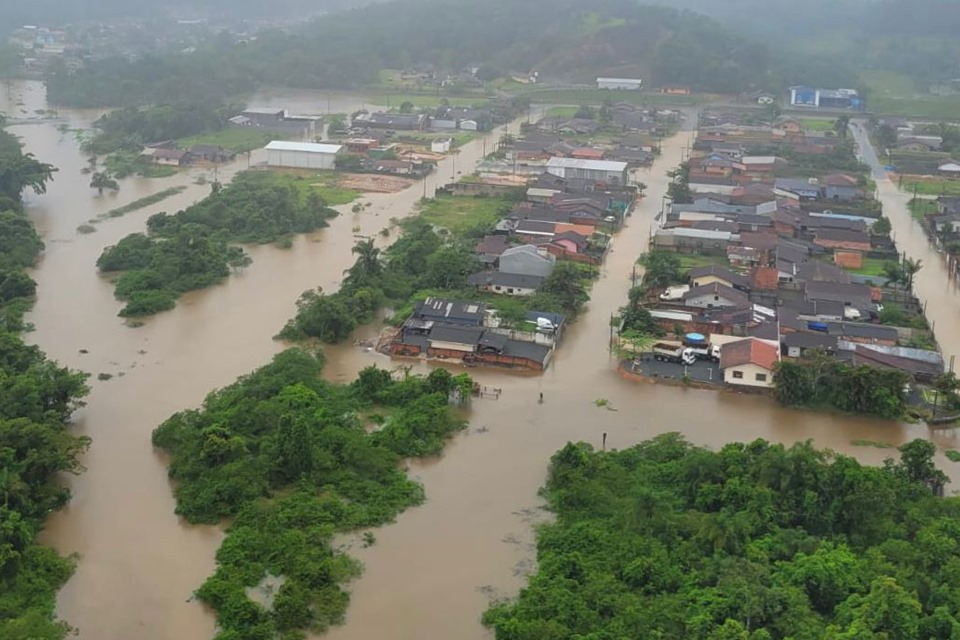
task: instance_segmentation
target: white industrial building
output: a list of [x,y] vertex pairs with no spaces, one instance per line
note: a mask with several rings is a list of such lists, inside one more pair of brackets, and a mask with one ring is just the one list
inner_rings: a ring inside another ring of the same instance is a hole
[[635,90],[640,90],[642,85],[642,80],[637,78],[625,78],[597,77],[597,89],[604,89]]
[[342,152],[344,146],[335,144],[307,143],[283,141],[272,141],[264,148],[267,152],[267,165],[273,167],[303,168],[321,170],[334,170],[337,155]]
[[628,163],[617,161],[590,160],[571,158],[554,157],[549,159],[546,165],[547,173],[566,179],[582,179],[619,185],[626,185]]

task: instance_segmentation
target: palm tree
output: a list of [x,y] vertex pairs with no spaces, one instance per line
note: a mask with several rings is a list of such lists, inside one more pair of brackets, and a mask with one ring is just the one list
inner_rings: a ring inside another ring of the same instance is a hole
[[905,258],[902,265],[903,277],[904,282],[907,286],[908,290],[912,292],[915,274],[922,268],[922,260],[920,259],[914,260],[909,258]]
[[372,277],[380,274],[382,267],[379,257],[380,253],[379,249],[375,247],[373,238],[369,238],[359,242],[352,248],[352,252],[358,256],[357,263],[362,273]]
[[109,172],[94,172],[89,187],[99,190],[98,191],[98,195],[102,195],[106,188],[115,192],[119,190],[120,187],[118,182],[110,176]]

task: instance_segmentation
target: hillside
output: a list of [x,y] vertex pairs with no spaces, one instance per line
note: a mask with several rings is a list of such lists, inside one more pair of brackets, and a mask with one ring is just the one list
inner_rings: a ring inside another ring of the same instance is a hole
[[699,14],[637,4],[630,0],[597,0],[587,5],[577,0],[491,0],[481,3],[458,0],[399,0],[324,16],[292,32],[265,32],[254,40],[237,44],[223,37],[190,55],[177,54],[134,61],[102,60],[76,74],[56,73],[49,78],[50,97],[56,102],[80,106],[116,106],[169,100],[171,95],[191,100],[220,98],[244,93],[264,84],[311,88],[359,88],[379,82],[380,70],[428,62],[444,72],[475,66],[486,67],[487,77],[536,70],[544,77],[571,82],[592,82],[599,74],[640,75],[651,84],[668,83],[685,84],[704,91],[731,92],[777,85],[782,81],[767,47],[742,36]]

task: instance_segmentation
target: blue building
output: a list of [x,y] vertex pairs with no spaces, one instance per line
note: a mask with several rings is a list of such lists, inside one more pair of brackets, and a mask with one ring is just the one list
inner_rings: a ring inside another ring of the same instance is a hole
[[795,86],[790,88],[790,106],[797,106],[832,109],[846,109],[863,110],[864,102],[855,89],[817,89],[807,86]]

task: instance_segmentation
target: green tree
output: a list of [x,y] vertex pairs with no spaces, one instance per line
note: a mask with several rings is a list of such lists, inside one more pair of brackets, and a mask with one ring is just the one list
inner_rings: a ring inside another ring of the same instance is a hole
[[931,442],[924,440],[916,439],[898,448],[901,455],[900,463],[896,467],[898,471],[911,481],[926,485],[935,495],[942,495],[946,483],[950,481],[943,472],[936,468],[933,458],[936,452],[936,446]]
[[648,291],[655,289],[663,289],[683,281],[680,270],[681,264],[679,256],[673,252],[661,250],[655,250],[640,256],[639,263],[644,267],[643,282],[643,288]]
[[883,216],[876,219],[870,229],[871,234],[879,236],[888,237],[893,229],[889,219]]
[[691,192],[689,184],[689,165],[685,163],[678,168],[668,173],[671,180],[668,186],[667,195],[673,202],[679,204],[688,203],[692,201]]
[[106,172],[95,172],[91,178],[90,187],[96,189],[99,195],[103,194],[104,190],[118,191],[120,187],[119,183]]
[[413,103],[409,101],[403,101],[399,107],[399,112],[406,114],[412,113],[415,107]]
[[571,262],[560,261],[556,264],[552,272],[541,287],[542,292],[556,297],[563,309],[569,313],[574,313],[590,299],[584,281],[584,275],[580,267]]

